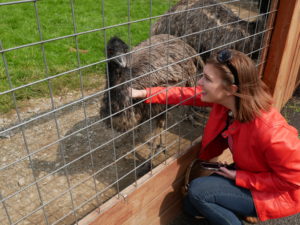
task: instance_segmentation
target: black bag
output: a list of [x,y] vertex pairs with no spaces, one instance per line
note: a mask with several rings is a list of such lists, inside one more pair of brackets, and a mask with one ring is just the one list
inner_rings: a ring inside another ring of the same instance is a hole
[[185,196],[187,194],[189,186],[189,183],[194,179],[198,177],[210,175],[213,171],[210,171],[206,169],[205,170],[202,164],[201,163],[205,161],[203,161],[199,159],[194,159],[187,168],[184,179],[184,184],[182,188],[182,192]]

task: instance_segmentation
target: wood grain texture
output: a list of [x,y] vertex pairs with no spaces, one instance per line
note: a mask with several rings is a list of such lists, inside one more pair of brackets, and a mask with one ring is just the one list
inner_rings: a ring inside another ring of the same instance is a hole
[[[167,160],[166,164],[160,165],[154,169],[152,175],[150,172],[137,181],[138,187],[132,185],[125,189],[121,193],[124,198],[115,196],[103,205],[100,210],[98,209],[93,211],[79,222],[79,225],[131,225],[141,224],[165,225],[169,223],[181,212],[182,200],[183,196],[181,190],[183,183],[185,173],[188,166],[197,156],[200,146],[200,137],[193,146],[177,159],[174,157]],[[226,161],[230,163],[232,159],[230,151],[226,150],[221,156],[213,159],[213,161]],[[207,173],[203,173],[203,175],[207,175]]]
[[279,110],[283,106],[292,95],[295,88],[300,64],[300,56],[299,52],[300,48],[299,38],[300,34],[300,0],[292,0],[290,1],[279,1],[279,6],[275,23],[274,31],[273,31],[265,69],[263,79],[269,87],[274,97],[275,105]]
[[[183,182],[183,178],[187,167],[192,160],[196,157],[200,147],[199,141],[197,141],[195,145],[179,158],[174,157],[167,160],[166,164],[159,165],[158,167],[154,168],[152,174],[150,172],[137,181],[138,187],[133,184],[121,192],[122,196],[126,196],[124,199],[116,196],[101,206],[101,210],[95,210],[79,222],[80,225],[85,225],[89,224],[94,225],[115,225],[126,224],[130,225],[143,224],[160,224],[169,222],[172,217],[177,215],[176,213],[172,216],[174,210],[176,211],[180,209],[179,207],[182,196],[180,192]],[[170,209],[173,212],[169,212]]]

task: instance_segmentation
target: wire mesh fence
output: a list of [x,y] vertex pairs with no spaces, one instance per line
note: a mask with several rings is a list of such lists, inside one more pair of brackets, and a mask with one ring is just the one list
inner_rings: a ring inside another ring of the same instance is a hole
[[[118,1],[106,0],[89,1],[59,0],[52,1],[42,0],[7,1],[0,2],[0,13],[2,21],[0,44],[0,108],[1,112],[0,125],[0,170],[1,184],[0,224],[78,224],[81,218],[96,208],[101,211],[101,205],[113,196],[120,196],[122,189],[131,184],[137,185],[138,179],[171,156],[180,155],[202,132],[208,113],[205,109],[172,105],[162,105],[159,109],[153,104],[144,105],[143,100],[136,101],[128,98],[128,87],[141,88],[155,86],[194,86],[202,71],[203,63],[210,53],[223,48],[236,48],[249,54],[256,62],[258,66],[263,64],[262,52],[269,46],[265,34],[273,29],[267,25],[267,18],[274,14],[277,10],[270,11],[271,1],[257,0],[182,0],[178,2],[173,0],[122,0]],[[120,37],[123,48],[113,48],[108,44],[112,37]]]
[[299,83],[295,90],[292,97],[289,100],[282,109],[281,112],[284,117],[285,117],[289,124],[291,124],[299,130],[300,128],[300,122],[298,118],[299,118],[300,114],[300,86]]

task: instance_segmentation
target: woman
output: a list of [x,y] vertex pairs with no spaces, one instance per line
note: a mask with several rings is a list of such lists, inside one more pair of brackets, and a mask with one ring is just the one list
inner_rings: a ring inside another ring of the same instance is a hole
[[281,114],[272,105],[271,95],[267,91],[266,86],[259,77],[255,66],[251,59],[244,54],[234,50],[222,50],[208,60],[204,68],[203,75],[196,88],[184,87],[176,87],[168,88],[160,87],[148,88],[144,90],[138,90],[132,89],[132,98],[147,98],[146,103],[175,104],[206,106],[213,107],[204,131],[199,158],[207,160],[219,155],[227,148],[231,149],[236,169],[228,169],[224,167],[211,176],[197,178],[191,182],[188,194],[185,200],[185,211],[194,216],[204,216],[211,224],[228,225],[240,225],[246,216],[257,216],[261,221],[288,216],[300,212],[300,143],[297,130],[288,124]]

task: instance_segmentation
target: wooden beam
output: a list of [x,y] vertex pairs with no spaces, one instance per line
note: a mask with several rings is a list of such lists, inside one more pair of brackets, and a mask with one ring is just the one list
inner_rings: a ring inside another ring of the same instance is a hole
[[[166,225],[176,217],[182,210],[182,196],[181,189],[183,185],[186,170],[192,161],[196,158],[199,151],[201,138],[198,138],[192,146],[183,155],[178,158],[173,157],[167,160],[166,164],[160,165],[153,170],[152,174],[148,173],[137,181],[137,186],[133,185],[130,186],[121,192],[122,197],[115,196],[101,206],[101,210],[97,209],[84,218],[79,223],[79,225],[120,225],[118,224],[127,225],[145,224],[158,225]],[[214,161],[227,161],[228,163],[232,162],[232,156],[229,150],[227,150],[220,156],[211,160]],[[198,175],[208,175],[204,172]]]
[[[138,188],[133,184],[121,192],[121,195],[126,197],[123,199],[116,196],[101,206],[101,212],[97,209],[84,218],[79,223],[79,225],[98,225],[102,224],[109,225],[117,225],[122,224],[126,225],[147,224],[159,224],[161,225],[169,223],[177,214],[176,212],[180,211],[180,202],[182,198],[180,191],[183,184],[183,178],[187,167],[193,159],[195,159],[200,147],[199,138],[194,146],[185,154],[179,158],[173,157],[167,160],[166,164],[159,165],[158,167],[154,168],[152,174],[147,174],[138,181]],[[173,201],[169,201],[171,197]]]
[[269,45],[272,34],[273,29],[272,28],[274,27],[274,23],[278,6],[279,0],[272,0],[270,4],[270,12],[273,12],[269,14],[268,17],[265,30],[270,30],[265,33],[262,43],[263,44],[262,47],[263,47],[260,61],[264,63],[260,64],[258,70],[260,77],[263,77],[263,73],[265,68],[265,59],[266,60],[269,49]]
[[297,79],[295,89],[300,85],[300,67],[299,67]]
[[[128,220],[124,224],[124,225],[147,224],[155,224],[159,225],[168,224],[172,218],[168,212],[168,211],[172,210],[173,215],[177,215],[182,210],[180,205],[182,197],[181,188],[183,183],[182,177],[177,180],[173,184],[166,187],[164,191],[156,193],[153,193],[157,196],[142,208],[139,208],[138,212],[137,212]],[[163,182],[163,180],[157,180],[157,182]],[[157,186],[157,183],[152,184]],[[164,174],[167,176],[169,174]],[[176,203],[174,206],[174,202]],[[169,208],[172,207],[172,209]],[[164,179],[166,178],[161,178]]]
[[289,33],[287,38],[285,50],[284,49],[282,64],[280,68],[277,82],[274,93],[275,104],[278,109],[282,108],[292,95],[294,91],[297,79],[297,77],[300,65],[300,6],[300,0],[296,1],[296,2],[290,26]]
[[300,62],[300,56],[299,52],[300,48],[299,38],[300,34],[300,0],[291,0],[289,1],[279,1],[279,6],[270,45],[270,49],[268,53],[266,66],[263,79],[269,87],[274,97],[275,105],[279,110],[291,96],[295,88]]

